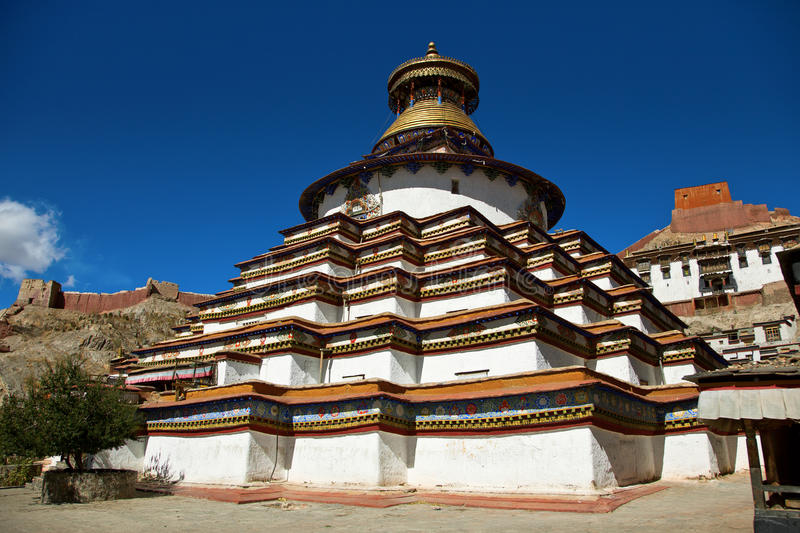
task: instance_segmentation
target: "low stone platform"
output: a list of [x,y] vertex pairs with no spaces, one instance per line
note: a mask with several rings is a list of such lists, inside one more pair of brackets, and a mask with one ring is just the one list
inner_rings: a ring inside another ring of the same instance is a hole
[[247,487],[239,488],[194,484],[163,485],[150,483],[139,483],[136,488],[141,491],[159,493],[241,504],[270,501],[281,499],[287,500],[378,508],[385,508],[403,504],[422,503],[470,507],[540,511],[595,513],[607,513],[632,500],[666,489],[666,484],[654,483],[619,489],[608,494],[598,495],[551,495],[512,493],[507,494],[445,491],[418,491],[414,489],[394,490],[358,490],[319,488],[281,483],[258,487]]

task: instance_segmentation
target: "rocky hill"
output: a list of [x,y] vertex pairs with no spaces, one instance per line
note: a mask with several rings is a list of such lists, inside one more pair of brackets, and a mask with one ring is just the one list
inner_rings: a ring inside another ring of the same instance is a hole
[[130,307],[103,313],[83,313],[78,311],[29,305],[7,309],[0,325],[0,349],[0,397],[21,389],[27,376],[34,375],[44,362],[64,354],[77,353],[85,355],[92,372],[103,373],[108,371],[108,361],[119,353],[120,349],[127,351],[171,337],[173,333],[170,328],[178,324],[194,308],[158,295],[153,295],[143,301]]

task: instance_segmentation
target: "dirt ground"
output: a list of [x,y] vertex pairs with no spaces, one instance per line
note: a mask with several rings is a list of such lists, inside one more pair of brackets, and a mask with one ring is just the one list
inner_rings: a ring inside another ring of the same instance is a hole
[[380,509],[300,502],[265,502],[240,505],[182,497],[140,493],[134,499],[82,504],[42,505],[30,489],[18,488],[0,490],[0,531],[11,533],[107,532],[130,533],[145,531],[209,531],[215,533],[241,533],[284,529],[290,531],[419,531],[506,531],[652,533],[752,531],[753,508],[748,478],[744,472],[714,480],[665,483],[669,488],[630,502],[610,513],[594,514],[501,510],[434,505],[422,503]]

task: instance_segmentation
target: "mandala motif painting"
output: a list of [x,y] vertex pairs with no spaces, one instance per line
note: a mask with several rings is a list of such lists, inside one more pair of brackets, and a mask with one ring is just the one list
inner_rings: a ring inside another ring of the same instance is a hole
[[367,186],[366,187],[358,177],[354,177],[347,188],[347,192],[341,212],[358,220],[366,220],[374,217],[380,214],[380,202],[377,196],[371,193]]

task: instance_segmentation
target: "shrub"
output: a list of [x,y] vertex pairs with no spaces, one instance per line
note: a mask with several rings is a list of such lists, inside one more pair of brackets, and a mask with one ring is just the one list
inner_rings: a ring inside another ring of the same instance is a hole
[[8,396],[0,409],[0,455],[14,454],[27,457],[39,457],[60,455],[70,469],[84,470],[83,458],[85,454],[93,454],[105,449],[118,447],[134,434],[139,425],[139,415],[136,405],[124,401],[121,387],[110,385],[90,375],[85,369],[85,360],[79,356],[68,356],[47,364],[39,378],[28,380],[23,394]]
[[12,487],[24,485],[26,483],[30,482],[36,473],[37,469],[33,463],[33,459],[29,458],[24,458],[9,466],[15,466],[15,468],[6,468],[0,478],[0,487]]

